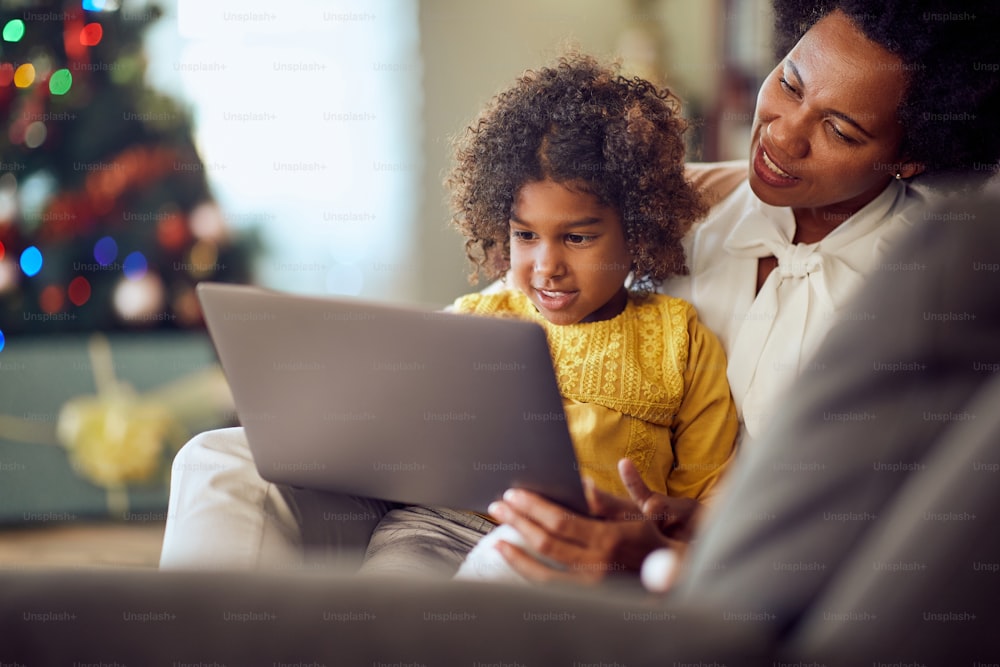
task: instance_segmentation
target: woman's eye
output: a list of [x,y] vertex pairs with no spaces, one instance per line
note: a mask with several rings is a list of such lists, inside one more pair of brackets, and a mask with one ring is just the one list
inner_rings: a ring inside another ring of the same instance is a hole
[[850,144],[855,144],[859,143],[858,141],[840,131],[835,124],[831,124],[830,126],[833,132],[837,139],[845,143]]
[[786,78],[782,76],[779,80],[781,87],[786,91],[794,95],[798,96],[798,91]]

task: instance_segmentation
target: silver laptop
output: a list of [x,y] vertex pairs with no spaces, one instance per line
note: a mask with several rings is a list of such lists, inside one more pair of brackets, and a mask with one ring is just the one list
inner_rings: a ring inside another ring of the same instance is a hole
[[517,320],[428,311],[349,299],[300,296],[255,287],[202,282],[196,287],[207,325],[225,373],[259,473],[268,481],[415,504],[436,505],[482,512],[509,487],[533,490],[575,511],[588,513],[544,330],[536,324]]

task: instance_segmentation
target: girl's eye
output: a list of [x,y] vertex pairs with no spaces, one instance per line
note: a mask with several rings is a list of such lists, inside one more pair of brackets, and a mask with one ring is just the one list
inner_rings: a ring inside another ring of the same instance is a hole
[[589,236],[577,234],[570,234],[566,236],[568,243],[575,244],[580,244],[585,243],[593,238],[592,236]]
[[517,240],[521,241],[525,241],[530,240],[534,236],[532,232],[516,230],[511,230],[511,237]]

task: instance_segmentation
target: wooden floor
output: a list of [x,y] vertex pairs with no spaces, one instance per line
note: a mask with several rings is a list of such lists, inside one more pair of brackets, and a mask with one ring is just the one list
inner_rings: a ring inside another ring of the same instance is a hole
[[163,523],[138,524],[96,523],[81,523],[23,528],[0,528],[0,569],[89,568],[157,568],[164,528]]

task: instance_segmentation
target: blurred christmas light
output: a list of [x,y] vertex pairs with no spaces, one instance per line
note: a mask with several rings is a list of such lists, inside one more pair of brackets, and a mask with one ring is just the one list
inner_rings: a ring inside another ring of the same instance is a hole
[[117,244],[113,238],[106,236],[96,242],[94,248],[94,259],[102,266],[107,266],[113,262],[117,257],[118,249]]
[[114,291],[113,300],[115,310],[123,320],[155,322],[153,316],[163,309],[165,289],[162,281],[156,274],[148,274],[136,280],[123,279],[119,282]]
[[65,297],[63,291],[59,286],[53,285],[49,285],[43,289],[39,297],[39,304],[43,312],[50,314],[55,313],[62,310],[65,301]]
[[91,295],[91,287],[89,281],[84,277],[78,276],[70,282],[67,292],[69,299],[75,306],[81,306],[87,302]]
[[3,40],[9,42],[17,42],[21,40],[25,32],[25,23],[20,19],[12,19],[3,27]]
[[120,4],[119,0],[82,0],[82,8],[87,11],[114,11],[120,9]]
[[180,250],[191,241],[191,235],[188,229],[186,219],[181,215],[177,213],[173,213],[165,216],[159,220],[157,224],[156,237],[161,246],[169,250]]
[[14,66],[10,63],[2,63],[0,66],[0,87],[7,87],[12,83],[14,76]]
[[33,277],[41,270],[43,263],[43,259],[42,254],[36,246],[30,246],[22,252],[20,259],[20,265],[23,272],[29,277]]
[[32,63],[35,70],[35,79],[42,80],[48,79],[52,72],[52,61],[48,54],[43,52],[44,53],[39,53],[32,59]]
[[[202,237],[195,236],[189,216],[195,202],[211,201],[205,167],[193,146],[190,114],[171,96],[158,92],[145,81],[144,27],[162,13],[155,6],[134,15],[119,16],[124,0],[98,0],[40,4],[53,10],[30,12],[35,0],[0,0],[6,11],[0,13],[0,105],[10,113],[0,135],[0,324],[8,337],[36,331],[70,332],[120,328],[183,328],[202,325],[191,272],[207,270],[205,277],[222,280],[248,279],[250,244],[231,236],[217,206],[202,206],[197,227]],[[158,300],[157,310],[135,319],[135,307]],[[22,313],[40,314],[52,310],[55,316],[22,318]],[[115,302],[117,288],[125,313],[124,320]],[[117,132],[114,118],[126,119]],[[173,309],[174,301],[183,309],[183,317]],[[22,17],[14,6],[30,9]]]
[[72,85],[72,73],[67,69],[63,68],[58,70],[51,75],[49,82],[49,88],[52,95],[64,95],[69,91]]
[[175,297],[171,305],[172,310],[182,324],[186,326],[192,326],[202,322],[202,316],[200,306],[196,295],[193,289],[185,288],[180,291]]
[[4,334],[2,330],[0,330],[0,351],[4,350],[5,344],[5,338]]
[[191,248],[189,258],[189,273],[196,278],[212,273],[216,269],[216,265],[218,257],[218,248],[214,242],[206,240],[199,241]]
[[13,145],[23,144],[24,140],[24,135],[25,125],[21,122],[13,122],[8,129],[8,138]]
[[25,145],[31,148],[37,148],[43,144],[47,136],[47,129],[45,125],[42,121],[35,121],[30,124],[27,129],[25,135]]
[[[47,169],[33,171],[30,175],[22,177],[18,185],[18,195],[20,210],[25,217],[34,218],[41,217],[45,212],[46,207],[51,198],[55,193],[57,185],[55,177],[51,171]],[[22,141],[27,142],[27,131]]]
[[18,271],[14,262],[7,260],[0,260],[0,295],[16,287],[18,280]]
[[214,241],[220,241],[226,236],[227,230],[226,222],[221,210],[215,202],[206,202],[195,207],[190,214],[190,222],[191,230],[195,237]]
[[87,56],[87,47],[80,44],[79,38],[79,31],[82,26],[82,21],[79,17],[72,20],[64,22],[64,28],[62,37],[63,47],[67,56],[71,62],[84,60]]
[[145,276],[148,266],[145,256],[139,251],[135,251],[127,255],[123,263],[123,270],[126,277],[130,280],[137,280]]
[[100,42],[103,35],[103,27],[98,23],[91,23],[84,26],[80,33],[79,38],[81,44],[85,46],[95,46]]
[[9,222],[17,215],[19,208],[17,193],[18,182],[16,177],[13,173],[9,172],[0,177],[0,225]]
[[26,88],[34,82],[35,76],[35,69],[33,65],[29,63],[25,63],[18,67],[15,72],[13,80],[16,87],[21,88]]

